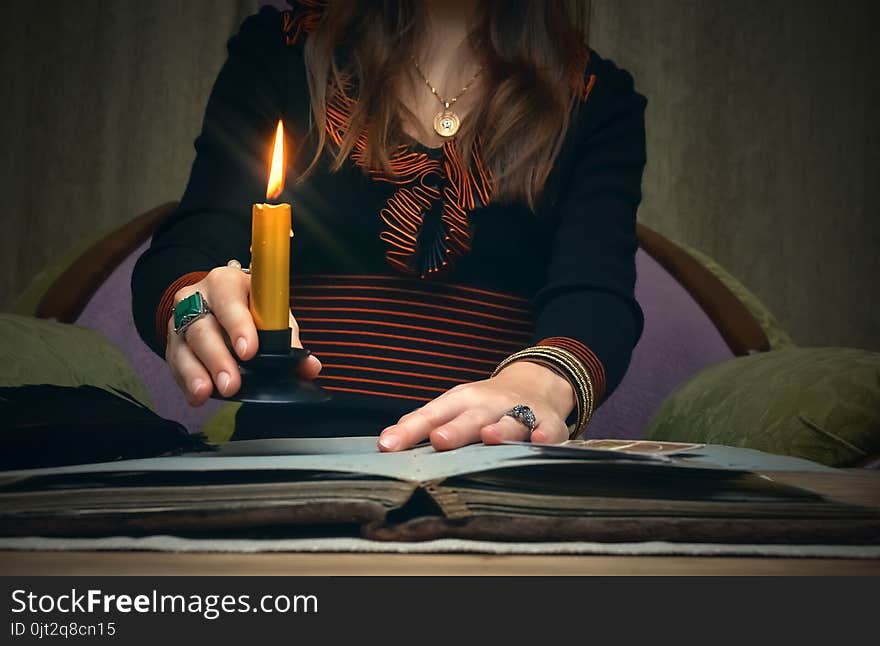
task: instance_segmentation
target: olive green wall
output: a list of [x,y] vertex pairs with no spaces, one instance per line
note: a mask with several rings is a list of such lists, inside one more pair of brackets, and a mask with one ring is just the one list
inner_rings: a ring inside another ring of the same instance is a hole
[[[880,121],[877,113],[880,85],[874,41],[880,3],[864,0],[833,3],[828,0],[592,0],[590,35],[593,47],[635,74],[638,89],[648,96],[649,161],[640,219],[673,239],[683,241],[712,255],[761,297],[801,345],[855,345],[880,350],[880,158]],[[45,3],[16,0],[0,3],[0,81],[4,84],[0,129],[0,190],[4,197],[0,246],[5,268],[0,274],[0,307],[11,308],[28,287],[46,279],[46,266],[102,229],[124,221],[158,203],[178,198],[185,183],[207,94],[224,56],[224,42],[255,4],[254,0],[217,0]]]
[[5,0],[0,5],[0,189],[2,196],[0,247],[4,267],[0,274],[0,308],[12,308],[30,285],[32,298],[46,282],[52,261],[92,239],[96,232],[122,223],[161,202],[180,198],[194,155],[192,142],[199,130],[208,93],[225,56],[225,42],[256,3],[246,0],[219,2],[215,0],[92,0],[37,2],[30,0]]
[[762,298],[800,345],[852,345],[880,351],[880,77],[876,39],[880,4],[873,0],[849,0],[837,3],[824,0],[593,0],[590,35],[593,48],[633,72],[639,89],[648,97],[648,158],[640,220],[669,237],[689,244],[711,255]]

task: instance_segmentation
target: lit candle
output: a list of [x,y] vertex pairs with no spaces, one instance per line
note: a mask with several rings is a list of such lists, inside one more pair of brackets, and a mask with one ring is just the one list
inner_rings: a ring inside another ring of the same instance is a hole
[[[251,298],[250,309],[258,331],[285,331],[289,329],[289,288],[291,220],[291,207],[288,203],[274,204],[253,204],[252,217]],[[282,122],[278,121],[266,195],[267,202],[279,197],[283,191],[285,170],[284,155],[284,134]]]

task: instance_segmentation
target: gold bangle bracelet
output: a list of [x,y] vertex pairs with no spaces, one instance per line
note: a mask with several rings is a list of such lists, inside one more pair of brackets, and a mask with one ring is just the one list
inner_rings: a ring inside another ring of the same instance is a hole
[[564,378],[573,388],[575,395],[577,415],[575,423],[569,427],[570,437],[574,429],[582,428],[585,418],[585,410],[584,402],[586,397],[583,386],[577,379],[572,377],[570,368],[560,366],[560,361],[527,350],[518,352],[505,359],[497,368],[493,376],[509,365],[519,361],[528,361],[546,367]]
[[547,346],[538,346],[545,352],[544,347],[548,348],[551,355],[554,359],[558,359],[571,373],[579,385],[581,403],[584,410],[577,423],[572,437],[579,435],[584,429],[592,416],[594,407],[594,391],[592,381],[588,372],[576,356],[564,349]]
[[571,384],[575,392],[579,410],[578,417],[575,427],[577,433],[584,428],[592,413],[592,383],[581,363],[572,355],[566,351],[548,346],[535,346],[518,352],[505,359],[496,370],[495,374],[511,363],[521,360],[528,360],[545,365],[562,374]]
[[511,355],[504,359],[493,372],[493,377],[510,364],[517,361],[526,360],[548,367],[567,379],[575,392],[577,405],[577,418],[575,423],[569,427],[569,438],[574,438],[582,432],[591,418],[594,410],[594,389],[592,379],[582,362],[572,353],[564,349],[553,346],[532,346]]
[[590,397],[588,388],[585,382],[573,367],[560,357],[529,352],[525,352],[512,358],[506,365],[521,360],[530,361],[553,370],[565,378],[570,384],[575,392],[577,407],[576,422],[568,427],[570,439],[576,437],[585,428],[590,416]]

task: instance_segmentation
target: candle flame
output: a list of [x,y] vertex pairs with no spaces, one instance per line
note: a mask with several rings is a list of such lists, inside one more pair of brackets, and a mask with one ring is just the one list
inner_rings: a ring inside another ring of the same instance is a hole
[[282,193],[284,186],[285,163],[284,162],[284,135],[283,124],[280,119],[277,126],[273,149],[272,158],[266,197],[267,200],[278,198]]

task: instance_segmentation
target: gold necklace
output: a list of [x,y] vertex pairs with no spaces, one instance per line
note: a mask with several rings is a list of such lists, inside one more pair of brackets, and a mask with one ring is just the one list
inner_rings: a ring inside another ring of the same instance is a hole
[[442,110],[436,114],[433,120],[433,126],[436,133],[441,136],[446,138],[454,136],[460,128],[461,123],[461,119],[455,112],[451,110],[451,106],[457,101],[472,84],[483,70],[481,66],[471,79],[461,90],[456,96],[447,101],[442,98],[423,73],[415,57],[412,57],[413,62],[419,74],[434,96],[436,96],[443,106]]

